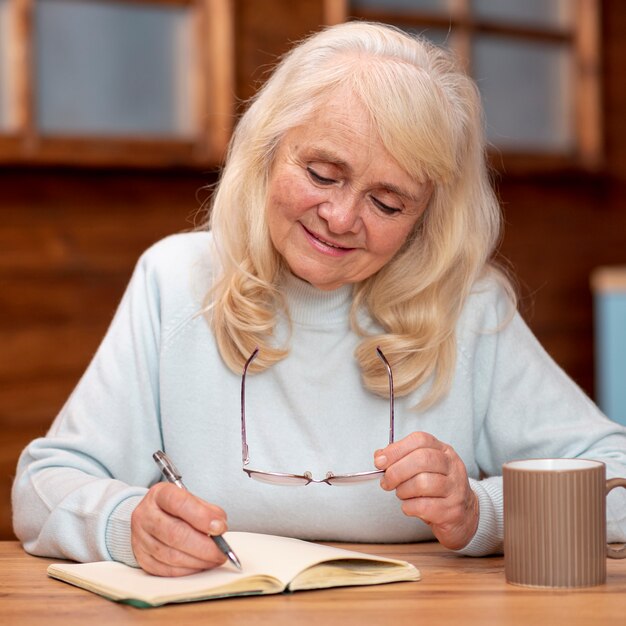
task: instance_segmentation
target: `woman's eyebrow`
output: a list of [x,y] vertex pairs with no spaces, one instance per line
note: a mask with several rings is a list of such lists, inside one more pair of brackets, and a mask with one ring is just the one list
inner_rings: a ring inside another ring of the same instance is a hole
[[333,164],[343,168],[352,173],[352,169],[348,162],[341,158],[338,154],[323,148],[313,148],[309,158],[313,160],[317,160]]
[[[353,169],[348,162],[336,153],[325,148],[315,147],[310,150],[309,160],[320,161],[340,167],[349,173],[353,173]],[[394,193],[412,202],[419,203],[422,201],[422,195],[413,193],[395,184],[382,181],[378,181],[375,185],[389,192]]]
[[393,184],[381,182],[379,183],[380,187],[392,193],[394,193],[413,202],[418,203],[422,202],[422,197],[409,192],[405,189]]

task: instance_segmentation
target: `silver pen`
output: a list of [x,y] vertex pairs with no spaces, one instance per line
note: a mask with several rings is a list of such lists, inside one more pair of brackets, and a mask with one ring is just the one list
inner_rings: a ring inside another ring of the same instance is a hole
[[[153,454],[153,458],[159,467],[166,480],[174,484],[181,489],[186,489],[182,480],[182,476],[168,456],[163,451],[159,450]],[[211,537],[223,554],[225,554],[232,564],[240,570],[243,569],[238,558],[224,538],[220,535],[211,535]]]

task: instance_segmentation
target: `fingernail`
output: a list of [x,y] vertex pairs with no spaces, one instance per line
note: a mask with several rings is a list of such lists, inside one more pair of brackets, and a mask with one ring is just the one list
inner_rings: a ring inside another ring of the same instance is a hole
[[215,535],[222,534],[225,530],[225,526],[223,522],[219,520],[211,520],[209,527],[210,534]]
[[387,463],[387,458],[385,455],[381,454],[377,456],[375,456],[375,464],[378,469],[384,469]]

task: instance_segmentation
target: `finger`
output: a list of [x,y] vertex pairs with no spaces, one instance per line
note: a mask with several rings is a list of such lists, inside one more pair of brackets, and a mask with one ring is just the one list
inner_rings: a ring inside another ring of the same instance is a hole
[[431,526],[440,527],[444,527],[449,524],[461,521],[467,516],[467,507],[461,501],[453,502],[448,498],[440,497],[417,497],[407,499],[402,501],[401,506],[403,513],[408,516],[418,517]]
[[[136,532],[136,541],[140,551],[145,555],[149,556],[151,560],[157,561],[166,567],[180,570],[181,573],[174,575],[182,575],[183,570],[188,573],[210,569],[222,564],[226,558],[216,547],[213,541],[205,536],[204,538],[208,545],[207,549],[189,553],[189,543],[182,550],[164,542],[142,528]],[[173,574],[160,574],[164,576]]]
[[189,570],[199,571],[207,568],[211,566],[192,555],[188,555],[164,544],[154,537],[141,529],[135,535],[133,547],[138,562],[143,565],[148,559],[152,562],[157,562],[164,566]]
[[173,577],[186,576],[203,570],[193,569],[195,568],[187,568],[169,565],[161,562],[148,553],[141,554],[141,557],[137,555],[138,562],[142,569],[151,575]]
[[[164,544],[182,552],[196,556],[202,560],[209,562],[223,562],[223,556],[213,541],[208,537],[206,532],[197,530],[183,519],[167,513],[159,504],[177,512],[181,515],[186,511],[178,504],[182,499],[200,505],[201,510],[212,514],[216,508],[219,514],[224,512],[218,507],[213,507],[207,503],[172,485],[160,484],[152,487],[146,496],[136,508],[131,517],[131,536],[134,543],[134,537],[141,529],[148,535],[154,537]],[[226,524],[220,519],[207,521],[209,529],[220,531]],[[215,528],[210,522],[219,521],[219,527]],[[171,500],[166,499],[166,495],[172,495]]]
[[442,451],[431,448],[422,448],[412,451],[392,464],[388,465],[381,483],[383,489],[390,490],[395,489],[419,475],[424,474],[428,475],[435,474],[447,475],[450,471],[450,458]]
[[387,469],[388,466],[394,463],[414,450],[422,448],[432,448],[436,450],[444,450],[447,446],[429,433],[417,431],[412,433],[400,440],[392,443],[382,449],[375,452],[375,464],[378,469]]
[[413,476],[408,480],[398,485],[395,489],[396,496],[401,500],[406,500],[414,498],[447,498],[450,494],[450,482],[445,475],[424,472],[417,475]]
[[169,515],[183,520],[201,533],[215,535],[224,533],[227,529],[226,514],[220,507],[213,505],[174,485],[162,483],[153,487],[155,503],[160,509]]
[[205,563],[224,563],[225,557],[210,536],[203,532],[197,530],[183,520],[165,513],[162,511],[157,514],[145,519],[142,526],[142,530],[165,546],[182,553],[194,556]]
[[[450,549],[456,550],[461,548],[467,544],[475,534],[478,523],[478,503],[470,499],[470,502],[452,504],[446,498],[413,498],[402,502],[401,508],[405,515],[419,518],[432,528],[436,538],[444,545]],[[476,510],[472,516],[471,512],[473,506]]]
[[442,506],[445,500],[441,498],[419,497],[417,498],[412,498],[402,501],[401,508],[404,514],[411,517],[417,517],[429,525],[433,525],[434,522],[440,520],[442,511]]

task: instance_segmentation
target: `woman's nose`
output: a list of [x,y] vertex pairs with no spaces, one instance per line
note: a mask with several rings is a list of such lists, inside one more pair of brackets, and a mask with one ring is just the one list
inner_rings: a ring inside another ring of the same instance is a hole
[[357,233],[361,226],[361,207],[359,198],[352,195],[348,197],[338,198],[333,198],[320,204],[318,208],[318,215],[327,222],[329,231],[336,234]]

